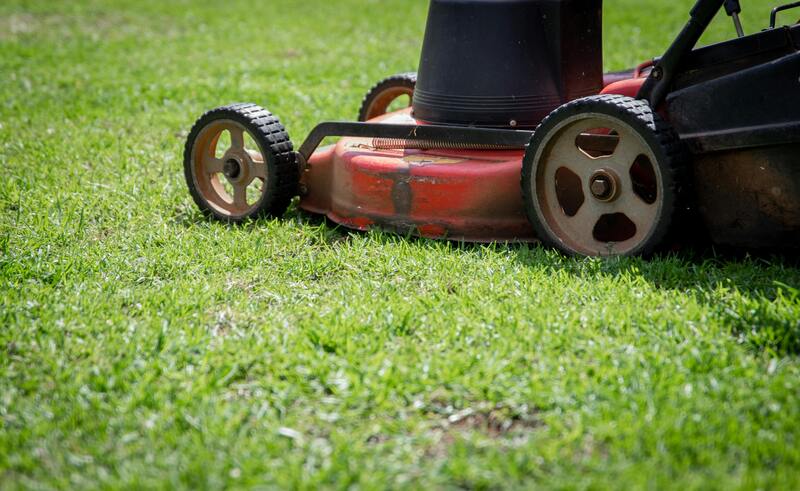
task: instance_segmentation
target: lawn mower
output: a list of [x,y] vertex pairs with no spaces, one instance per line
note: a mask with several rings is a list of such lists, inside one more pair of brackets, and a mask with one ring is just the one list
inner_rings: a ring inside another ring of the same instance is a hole
[[[602,59],[602,0],[431,0],[418,72],[390,76],[368,92],[355,122],[321,122],[296,151],[278,117],[253,103],[234,104],[207,111],[190,130],[184,153],[185,176],[192,196],[199,208],[212,217],[234,223],[258,216],[280,217],[296,195],[299,208],[355,230],[378,228],[430,238],[480,242],[524,242],[538,240],[571,255],[646,255],[665,247],[697,221],[715,243],[741,247],[799,247],[800,239],[800,24],[778,25],[800,1],[772,9],[768,28],[745,36],[739,18],[739,0],[697,0],[686,23],[663,55],[625,72],[604,73]],[[722,7],[733,20],[737,36],[715,45],[694,47]],[[339,137],[338,143],[318,148],[325,137]],[[403,96],[409,106],[391,110]]]

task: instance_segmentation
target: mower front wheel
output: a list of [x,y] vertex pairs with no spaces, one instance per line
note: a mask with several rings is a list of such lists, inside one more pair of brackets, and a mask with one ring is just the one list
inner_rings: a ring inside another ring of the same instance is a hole
[[408,72],[394,75],[384,79],[379,82],[368,91],[363,100],[359,112],[358,121],[364,122],[387,113],[392,103],[403,96],[407,96],[407,105],[411,107],[417,76],[416,72]]
[[598,95],[577,100],[559,107],[546,117],[535,131],[524,156],[522,172],[522,191],[528,217],[541,241],[568,254],[593,256],[646,255],[655,251],[664,241],[673,226],[675,213],[682,208],[685,166],[678,137],[669,125],[643,101],[617,95]]
[[207,112],[197,120],[190,132],[185,145],[184,156],[184,174],[190,192],[197,206],[205,213],[219,220],[230,222],[241,222],[250,218],[282,216],[297,190],[299,175],[292,143],[284,127],[278,119],[267,110],[251,103],[240,103],[217,108]]

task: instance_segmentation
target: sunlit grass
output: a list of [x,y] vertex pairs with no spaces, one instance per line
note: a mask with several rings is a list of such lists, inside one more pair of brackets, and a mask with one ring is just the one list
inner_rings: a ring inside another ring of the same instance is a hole
[[[798,487],[800,396],[800,269],[787,258],[690,256],[621,260],[568,259],[540,247],[464,245],[341,230],[291,208],[284,219],[231,227],[205,220],[192,203],[182,177],[182,143],[191,124],[205,109],[235,101],[257,101],[282,117],[296,143],[321,119],[355,119],[363,93],[380,78],[416,67],[426,11],[423,1],[126,2],[42,2],[13,0],[0,4],[0,243],[0,488],[183,487],[396,487],[721,488],[794,488]],[[624,69],[661,53],[687,16],[690,2],[610,0],[605,3],[605,59],[608,70]],[[765,26],[770,2],[743,2],[749,32]],[[706,43],[732,36],[728,19],[718,19]]]

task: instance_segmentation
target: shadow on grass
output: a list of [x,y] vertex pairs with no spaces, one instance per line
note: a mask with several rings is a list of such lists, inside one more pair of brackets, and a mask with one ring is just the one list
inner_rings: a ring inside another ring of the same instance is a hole
[[185,228],[202,227],[215,225],[246,232],[260,232],[269,223],[275,221],[290,221],[307,228],[317,229],[319,233],[314,235],[316,240],[320,240],[329,245],[336,243],[349,242],[352,236],[361,232],[342,227],[324,216],[307,213],[299,210],[293,204],[281,218],[267,217],[252,219],[237,223],[224,223],[204,213],[195,206],[187,204],[175,207],[171,214],[171,223]]
[[540,267],[543,260],[550,261],[558,268],[583,277],[601,274],[616,276],[625,274],[639,276],[656,288],[673,290],[694,297],[697,302],[706,306],[714,319],[728,328],[730,332],[758,350],[764,350],[778,356],[800,354],[800,269],[797,256],[730,250],[722,252],[711,247],[656,256],[649,259],[635,258],[610,258],[606,259],[568,258],[539,246],[531,247],[522,246],[514,249],[516,259],[527,266]]
[[[530,268],[550,268],[586,278],[598,275],[637,275],[655,288],[673,290],[693,297],[708,308],[715,320],[728,327],[733,335],[739,337],[756,349],[779,355],[800,355],[800,258],[795,255],[701,247],[647,258],[581,258],[567,257],[557,252],[535,244],[473,244],[446,240],[444,251],[490,251],[513,255],[516,261]],[[293,206],[281,220],[294,222],[305,228],[315,230],[309,238],[313,244],[326,245],[349,243],[351,239],[364,233],[342,227],[322,216],[305,213]],[[441,253],[443,242],[405,234],[371,231],[371,240],[388,245],[399,240],[406,240],[422,248],[434,247]],[[213,221],[195,208],[180,207],[173,213],[173,223],[185,227],[192,227]],[[247,231],[260,231],[273,218],[264,218],[228,226]]]
[[[597,258],[567,257],[551,249],[535,244],[473,244],[451,241],[446,246],[454,251],[475,251],[488,250],[512,255],[516,261],[530,268],[548,268],[569,273],[582,279],[600,275],[616,276],[631,275],[640,277],[655,288],[675,291],[692,297],[711,312],[711,320],[715,320],[728,328],[732,334],[758,351],[765,351],[777,356],[800,355],[800,258],[796,255],[714,248],[710,246],[657,255],[651,258]],[[375,240],[388,243],[398,240],[409,240],[421,247],[435,247],[441,251],[441,242],[412,236],[402,237],[389,233],[375,234]]]

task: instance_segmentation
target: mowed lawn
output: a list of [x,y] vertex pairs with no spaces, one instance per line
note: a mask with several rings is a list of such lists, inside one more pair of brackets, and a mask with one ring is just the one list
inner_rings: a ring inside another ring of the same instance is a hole
[[[571,259],[537,246],[476,246],[407,238],[379,232],[352,233],[291,208],[285,217],[233,227],[207,220],[194,207],[184,183],[181,158],[184,139],[194,120],[208,108],[236,101],[256,101],[280,115],[297,145],[318,120],[355,118],[363,92],[383,76],[416,69],[427,6],[422,0],[184,1],[75,2],[4,0],[0,5],[0,401],[0,489],[109,488],[517,488],[798,489],[800,483],[800,271],[794,258],[706,253],[652,259]],[[605,62],[607,70],[625,69],[662,52],[686,18],[691,1],[608,0],[605,5]],[[743,1],[748,32],[766,27],[770,1]],[[723,17],[704,41],[725,40],[734,29]]]

